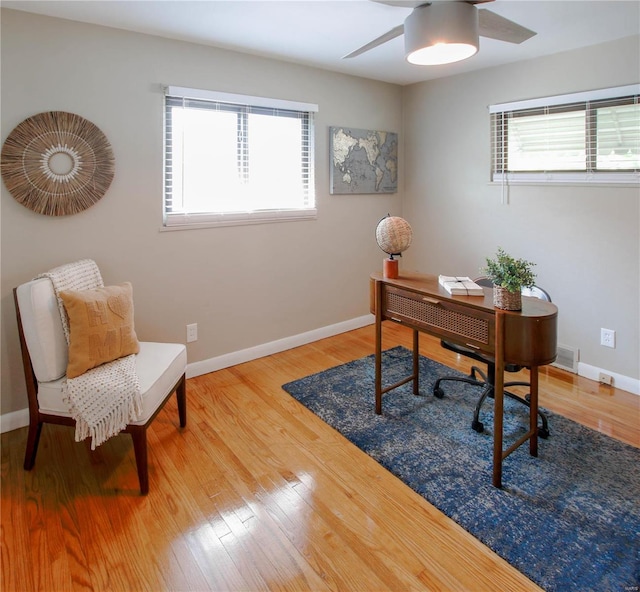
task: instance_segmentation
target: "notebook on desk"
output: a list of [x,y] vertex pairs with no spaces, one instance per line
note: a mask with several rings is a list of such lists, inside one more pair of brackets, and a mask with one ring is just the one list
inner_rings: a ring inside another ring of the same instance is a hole
[[449,294],[454,295],[480,296],[484,296],[484,291],[482,287],[466,276],[449,276],[439,275],[439,283]]

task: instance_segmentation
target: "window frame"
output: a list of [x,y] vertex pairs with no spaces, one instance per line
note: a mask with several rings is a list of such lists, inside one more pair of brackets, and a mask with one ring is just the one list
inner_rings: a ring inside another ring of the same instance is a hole
[[[640,184],[640,168],[623,170],[597,169],[597,132],[594,114],[597,109],[612,105],[640,104],[640,83],[624,86],[500,104],[490,105],[491,159],[490,182],[497,184],[570,184],[574,185],[587,184],[618,184],[635,186]],[[508,158],[508,139],[505,128],[508,118],[545,113],[548,108],[554,113],[585,111],[585,169],[575,170],[513,171],[505,170],[505,162]],[[627,103],[621,102],[630,99]]]
[[[318,110],[318,105],[294,101],[175,86],[165,86],[163,102],[163,194],[162,207],[163,223],[162,230],[175,230],[294,221],[317,219],[317,213],[315,201],[314,115]],[[178,211],[171,211],[171,194],[172,176],[171,167],[170,110],[179,99],[185,104],[190,100],[211,103],[212,110],[217,105],[223,105],[260,112],[266,110],[293,112],[298,112],[306,122],[302,125],[304,131],[300,146],[304,159],[302,176],[304,180],[309,206],[288,208],[277,207],[229,212],[215,211],[197,213]]]

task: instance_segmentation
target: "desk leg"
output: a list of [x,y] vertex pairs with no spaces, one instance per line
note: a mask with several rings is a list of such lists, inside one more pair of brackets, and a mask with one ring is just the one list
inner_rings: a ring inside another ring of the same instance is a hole
[[529,440],[530,448],[530,455],[536,457],[538,456],[538,430],[537,426],[538,416],[538,367],[534,366],[530,368],[530,427],[531,435]]
[[375,411],[379,416],[382,412],[382,367],[381,363],[382,347],[382,282],[375,282]]
[[414,329],[413,334],[413,395],[419,395],[419,331]]
[[502,474],[503,446],[503,423],[504,401],[504,314],[496,308],[495,323],[495,372],[494,395],[494,437],[493,460],[493,487],[502,488],[501,478]]

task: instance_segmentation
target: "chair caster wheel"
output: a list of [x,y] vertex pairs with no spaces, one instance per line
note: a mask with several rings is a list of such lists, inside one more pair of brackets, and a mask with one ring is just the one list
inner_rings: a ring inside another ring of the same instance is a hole
[[482,422],[474,420],[472,423],[472,429],[481,434],[484,430],[484,426]]
[[538,436],[541,438],[546,439],[548,438],[550,434],[549,430],[542,427],[539,427],[538,430]]
[[433,395],[437,398],[441,399],[443,398],[445,393],[444,392],[441,387],[435,387],[433,391]]

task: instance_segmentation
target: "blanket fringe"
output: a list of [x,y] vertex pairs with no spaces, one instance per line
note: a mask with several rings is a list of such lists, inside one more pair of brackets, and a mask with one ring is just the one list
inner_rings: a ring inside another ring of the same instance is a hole
[[122,405],[115,409],[113,413],[97,422],[96,424],[90,425],[80,416],[74,414],[74,418],[76,422],[75,437],[75,441],[78,442],[90,437],[91,439],[91,450],[94,450],[108,439],[124,430],[130,422],[137,420],[142,411],[142,398],[139,394],[135,398],[129,401],[127,405]]
[[[97,367],[76,378],[66,381],[64,388],[66,400],[70,406],[71,415],[76,421],[75,440],[80,441],[91,436],[91,449],[93,450],[109,438],[123,430],[130,422],[137,421],[142,413],[142,396],[138,377],[135,371],[135,353]],[[84,393],[91,393],[90,398]]]

